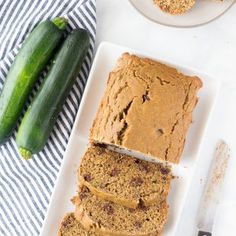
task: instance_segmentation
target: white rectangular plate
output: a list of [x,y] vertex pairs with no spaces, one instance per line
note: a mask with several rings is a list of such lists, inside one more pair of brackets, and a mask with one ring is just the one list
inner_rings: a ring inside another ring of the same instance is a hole
[[189,130],[186,143],[180,164],[174,167],[174,174],[179,177],[172,181],[170,194],[168,201],[170,206],[169,211],[169,217],[163,235],[166,236],[174,236],[178,222],[181,216],[181,212],[183,208],[189,185],[196,163],[198,156],[200,146],[209,118],[210,113],[215,103],[219,88],[219,81],[201,72],[175,64],[163,61],[158,58],[154,55],[146,55],[131,49],[105,42],[99,46],[94,61],[80,107],[74,125],[67,148],[51,199],[41,233],[42,236],[52,236],[56,235],[61,221],[64,215],[69,212],[75,210],[70,200],[76,193],[77,185],[77,177],[76,173],[80,160],[89,144],[89,130],[91,126],[106,86],[107,79],[110,71],[114,68],[117,60],[123,52],[128,52],[158,60],[175,67],[180,71],[186,74],[199,76],[203,82],[203,87],[199,94],[200,99],[193,116],[193,123]]

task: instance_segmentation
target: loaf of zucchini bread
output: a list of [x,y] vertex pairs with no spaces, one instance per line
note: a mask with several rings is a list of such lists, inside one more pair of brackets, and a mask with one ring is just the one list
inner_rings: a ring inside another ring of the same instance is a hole
[[106,90],[99,107],[97,114],[90,132],[90,138],[92,142],[103,143],[134,151],[165,161],[169,161],[174,163],[178,163],[183,149],[187,132],[192,120],[192,112],[198,100],[197,95],[198,90],[202,87],[202,82],[198,77],[185,75],[179,72],[174,68],[153,60],[132,55],[125,53],[118,61],[117,65],[114,70],[110,73]]

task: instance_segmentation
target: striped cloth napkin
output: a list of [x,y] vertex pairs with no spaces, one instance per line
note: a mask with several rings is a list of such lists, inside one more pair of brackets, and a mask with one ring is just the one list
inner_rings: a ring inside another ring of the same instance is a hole
[[[93,56],[93,51],[95,43],[96,23],[96,13],[95,0],[0,0],[0,91],[10,66],[22,42],[29,32],[41,21],[58,16],[65,16],[69,21],[68,31],[74,28],[80,27],[85,28],[90,32],[91,42],[89,52],[84,63],[80,74],[70,94],[67,99],[49,140],[44,150],[29,161],[22,160],[17,154],[15,142],[15,134],[11,137],[9,141],[0,147],[0,236],[22,236],[39,235],[53,188],[61,163],[79,105],[86,82]],[[34,96],[35,90],[31,92]]]

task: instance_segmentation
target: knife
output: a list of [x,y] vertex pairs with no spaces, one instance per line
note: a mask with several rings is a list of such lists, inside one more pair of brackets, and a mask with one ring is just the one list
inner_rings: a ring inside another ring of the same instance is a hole
[[222,140],[218,145],[214,157],[206,185],[203,193],[199,209],[197,221],[198,236],[212,236],[212,232],[217,208],[220,198],[220,194],[224,180],[226,170],[230,154],[230,150],[228,145]]

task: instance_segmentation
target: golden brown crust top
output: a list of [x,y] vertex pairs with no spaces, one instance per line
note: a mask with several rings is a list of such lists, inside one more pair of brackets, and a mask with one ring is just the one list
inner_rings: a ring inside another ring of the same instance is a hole
[[153,60],[139,57],[125,53],[118,61],[116,68],[110,74],[107,84],[107,88],[104,95],[91,130],[90,137],[92,141],[110,144],[158,158],[162,160],[178,163],[181,155],[184,144],[187,131],[192,120],[192,112],[196,104],[198,99],[196,95],[198,90],[202,87],[202,82],[198,77],[185,75],[177,71],[176,69]]

